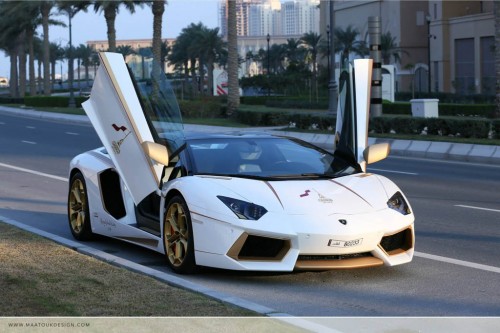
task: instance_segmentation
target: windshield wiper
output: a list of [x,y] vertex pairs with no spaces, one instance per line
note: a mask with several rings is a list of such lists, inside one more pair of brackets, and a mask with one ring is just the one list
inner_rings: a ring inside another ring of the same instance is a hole
[[319,178],[326,179],[330,179],[338,177],[338,175],[337,174],[329,173],[328,174],[322,173],[305,173],[301,174],[302,177]]

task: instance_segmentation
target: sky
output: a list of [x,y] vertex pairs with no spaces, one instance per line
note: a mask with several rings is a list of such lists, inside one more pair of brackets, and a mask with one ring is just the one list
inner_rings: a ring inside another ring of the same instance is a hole
[[[206,27],[213,28],[218,27],[218,0],[168,0],[163,17],[162,38],[176,38],[182,29],[192,23],[202,22]],[[117,40],[124,39],[133,39],[152,38],[152,32],[153,18],[150,7],[144,5],[144,8],[136,8],[135,14],[130,14],[125,8],[121,7],[115,23],[116,34]],[[85,43],[91,40],[107,40],[107,30],[103,13],[95,13],[92,7],[86,12],[79,12],[72,20],[72,42],[74,46]],[[49,40],[65,46],[69,44],[69,28],[50,26],[49,31]],[[0,51],[0,76],[9,78],[10,68],[9,58],[5,56],[4,52]],[[67,16],[60,15],[55,18],[68,24]],[[43,34],[40,26],[38,30],[39,36]],[[59,64],[56,71],[59,75]]]

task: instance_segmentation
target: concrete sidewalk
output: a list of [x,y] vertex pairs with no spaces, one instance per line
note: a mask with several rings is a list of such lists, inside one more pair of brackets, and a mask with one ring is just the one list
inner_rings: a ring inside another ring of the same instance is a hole
[[[369,144],[388,142],[391,146],[391,154],[397,156],[405,156],[438,159],[442,159],[464,161],[500,165],[500,146],[468,144],[444,142],[437,142],[414,140],[399,140],[380,138],[369,138]],[[264,127],[240,128],[185,124],[185,129],[189,131],[219,133],[232,133],[244,131],[257,132],[262,132],[295,137],[322,147],[327,148],[334,142],[334,134],[326,134],[304,133],[292,131],[281,130],[282,127]],[[38,111],[30,109],[25,109],[0,106],[0,113],[21,115],[22,116],[86,124],[90,123],[88,117],[83,115],[75,115]]]

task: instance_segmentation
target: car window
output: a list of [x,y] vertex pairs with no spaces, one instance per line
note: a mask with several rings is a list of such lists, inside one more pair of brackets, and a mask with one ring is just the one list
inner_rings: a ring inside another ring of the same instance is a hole
[[340,158],[336,159],[328,152],[299,140],[283,138],[217,138],[213,139],[197,140],[188,143],[188,150],[192,160],[194,174],[227,175],[244,177],[248,176],[266,178],[297,178],[325,176],[332,177],[358,172],[357,166],[351,166]]

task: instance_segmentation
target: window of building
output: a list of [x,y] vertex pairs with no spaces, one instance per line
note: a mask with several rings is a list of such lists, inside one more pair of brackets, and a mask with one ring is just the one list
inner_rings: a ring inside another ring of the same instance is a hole
[[455,79],[453,83],[456,93],[461,94],[471,94],[475,93],[474,74],[474,65],[475,61],[474,48],[474,38],[468,38],[466,39],[455,39]]
[[493,35],[488,37],[482,37],[480,40],[480,54],[481,62],[480,60],[481,70],[481,93],[495,95],[495,74],[494,47],[495,43]]

